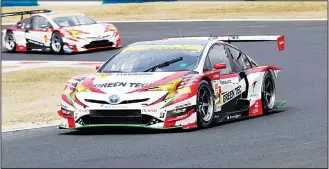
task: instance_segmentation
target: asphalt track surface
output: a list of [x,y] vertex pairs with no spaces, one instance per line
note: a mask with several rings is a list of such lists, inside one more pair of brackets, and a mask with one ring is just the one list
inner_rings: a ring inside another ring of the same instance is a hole
[[[286,51],[277,51],[276,42],[256,43],[236,43],[235,45],[244,50],[261,64],[272,64],[284,69],[277,80],[277,96],[279,100],[287,99],[287,103],[281,112],[265,116],[217,126],[209,129],[190,132],[176,132],[168,133],[128,132],[123,131],[98,133],[91,135],[60,130],[53,127],[22,131],[11,132],[2,134],[2,167],[147,167],[327,167],[327,60],[327,21],[313,21],[309,22],[209,22],[183,23],[117,23],[125,43],[128,44],[136,41],[157,39],[169,36],[179,36],[179,31],[181,27],[183,36],[197,36],[239,34],[253,35],[260,34],[285,34],[286,42]],[[7,60],[68,60],[105,61],[115,51],[111,50],[99,52],[61,56],[46,54],[13,54],[3,53],[2,59]]]

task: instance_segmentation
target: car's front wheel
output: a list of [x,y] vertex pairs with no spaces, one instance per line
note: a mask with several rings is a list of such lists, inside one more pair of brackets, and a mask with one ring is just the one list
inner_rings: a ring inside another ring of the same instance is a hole
[[62,54],[63,52],[63,41],[61,35],[57,32],[56,32],[52,35],[51,40],[51,48],[54,53],[58,54]]
[[6,33],[5,40],[5,48],[6,48],[8,52],[15,52],[16,50],[16,40],[14,35],[13,32],[9,31]]
[[212,92],[210,85],[206,80],[202,80],[199,84],[197,96],[197,101],[196,106],[197,116],[198,128],[205,128],[209,127],[212,123],[214,116],[214,100]]

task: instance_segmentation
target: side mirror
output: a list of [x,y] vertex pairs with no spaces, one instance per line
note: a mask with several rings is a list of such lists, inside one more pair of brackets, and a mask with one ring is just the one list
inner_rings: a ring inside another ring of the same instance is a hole
[[220,69],[225,69],[226,68],[226,64],[215,64],[213,68],[217,70]]
[[100,65],[96,65],[96,72],[100,67]]

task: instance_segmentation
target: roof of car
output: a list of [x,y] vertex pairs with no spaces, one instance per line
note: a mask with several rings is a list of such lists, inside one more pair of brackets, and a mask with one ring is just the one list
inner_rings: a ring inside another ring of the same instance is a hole
[[64,16],[84,16],[84,14],[76,12],[71,12],[67,11],[69,12],[54,12],[46,13],[34,14],[37,15],[44,15],[49,17],[52,18]]
[[128,46],[133,46],[150,45],[200,45],[205,47],[208,44],[209,40],[190,39],[186,39],[182,38],[183,39],[165,39],[161,40],[145,41],[137,42],[133,43],[130,45]]

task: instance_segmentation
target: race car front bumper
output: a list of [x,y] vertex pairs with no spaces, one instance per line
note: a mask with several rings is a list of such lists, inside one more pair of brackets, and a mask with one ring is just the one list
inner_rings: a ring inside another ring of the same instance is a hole
[[112,36],[108,36],[103,38],[97,39],[86,39],[88,38],[82,39],[77,39],[67,38],[63,37],[63,49],[64,53],[71,53],[88,51],[93,50],[108,48],[120,48],[121,46],[121,41],[120,36],[119,34],[115,34]]
[[190,104],[195,102],[195,97],[193,97],[180,103],[176,104],[163,108],[159,106],[155,106],[139,107],[129,106],[129,108],[118,107],[114,105],[105,108],[104,105],[102,107],[84,108],[75,109],[73,113],[64,113],[65,110],[59,110],[58,115],[62,117],[62,121],[59,127],[61,129],[79,129],[99,127],[134,127],[156,129],[170,129],[177,128],[188,129],[197,127],[197,116],[195,110],[195,104]]

